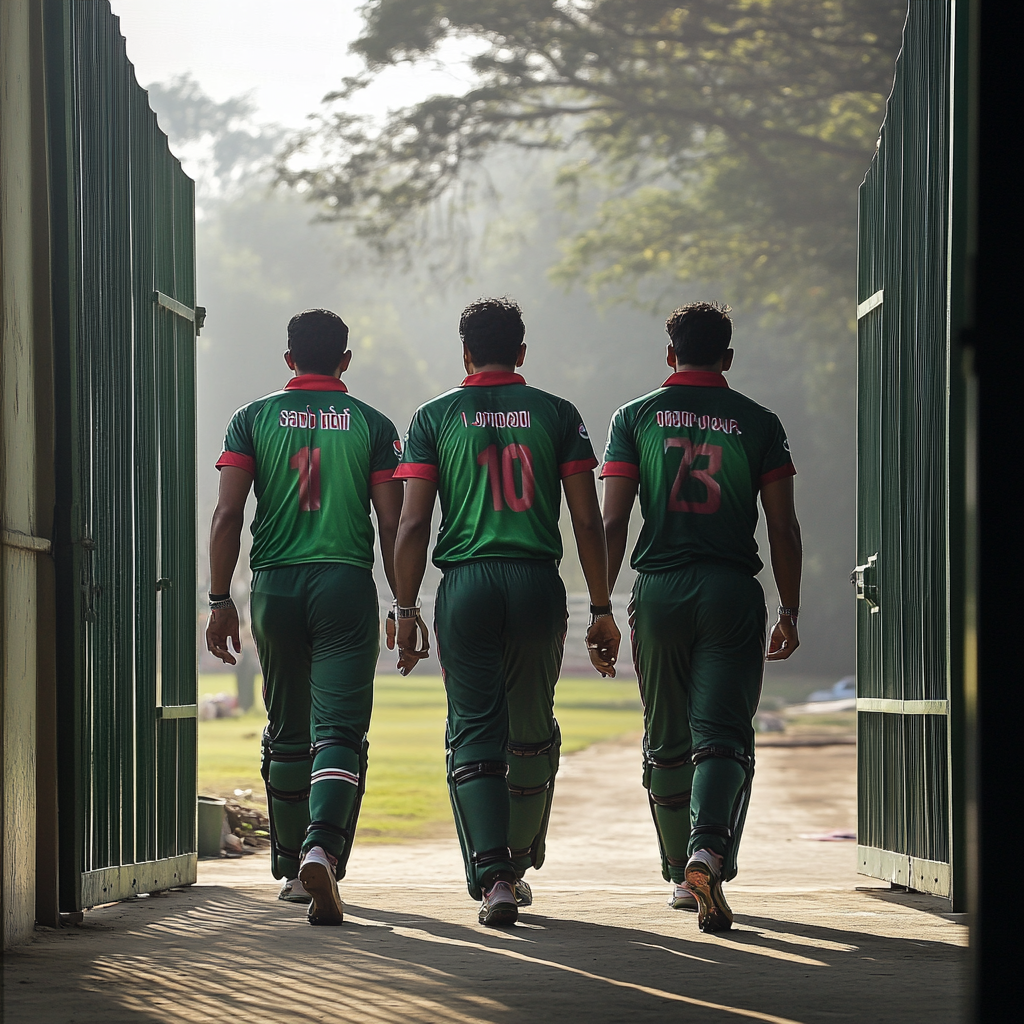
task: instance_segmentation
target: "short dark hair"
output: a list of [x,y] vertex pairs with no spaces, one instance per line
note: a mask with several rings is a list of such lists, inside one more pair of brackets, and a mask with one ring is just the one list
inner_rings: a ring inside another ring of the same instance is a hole
[[729,347],[732,335],[731,307],[714,302],[691,302],[675,310],[666,321],[666,330],[671,339],[679,363],[700,366],[709,366],[719,361]]
[[493,364],[508,365],[515,364],[525,333],[525,327],[520,306],[513,300],[506,296],[499,298],[481,298],[466,307],[460,318],[459,331],[462,341],[469,351],[472,362],[478,366]]
[[349,329],[340,316],[328,309],[314,308],[304,310],[292,317],[287,326],[288,347],[295,364],[305,372],[314,374],[331,375],[336,371],[347,349]]

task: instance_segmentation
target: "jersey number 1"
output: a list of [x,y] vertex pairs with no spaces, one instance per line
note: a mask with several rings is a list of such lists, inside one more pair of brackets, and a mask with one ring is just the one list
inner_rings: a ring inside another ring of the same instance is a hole
[[306,512],[319,510],[321,506],[321,487],[320,476],[321,448],[302,447],[290,460],[289,467],[299,471],[299,512]]
[[[530,509],[533,503],[535,494],[535,482],[531,450],[526,446],[515,442],[505,447],[499,460],[497,446],[492,444],[478,455],[477,461],[479,466],[486,466],[494,511],[502,511],[506,506],[513,511],[520,512]],[[518,459],[521,469],[521,495],[516,493],[514,463]]]
[[[717,512],[721,504],[721,486],[714,478],[722,466],[722,447],[718,445],[704,444],[694,445],[690,439],[682,437],[669,437],[664,440],[665,454],[672,447],[682,448],[682,456],[677,474],[672,486],[668,500],[668,511],[708,514]],[[689,475],[704,484],[708,496],[704,502],[690,501],[681,498],[680,494],[683,484]],[[703,455],[708,457],[707,468],[693,469],[693,463],[696,458]]]

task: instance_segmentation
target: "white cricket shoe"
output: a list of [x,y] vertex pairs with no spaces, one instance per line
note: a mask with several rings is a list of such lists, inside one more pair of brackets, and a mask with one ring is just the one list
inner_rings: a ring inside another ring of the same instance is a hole
[[299,879],[312,901],[309,906],[308,920],[311,925],[342,925],[344,906],[339,892],[335,874],[335,859],[330,857],[321,847],[316,846],[308,850],[303,857],[299,871]]
[[306,891],[298,877],[284,880],[278,895],[278,899],[282,901],[306,905],[310,903],[311,899],[310,894]]
[[696,896],[689,888],[685,882],[674,884],[672,892],[667,902],[668,906],[675,910],[682,910],[694,912],[698,912],[698,904]]
[[518,909],[512,884],[505,881],[496,881],[490,890],[485,891],[479,913],[479,922],[485,925],[494,927],[509,926],[515,924],[518,918]]

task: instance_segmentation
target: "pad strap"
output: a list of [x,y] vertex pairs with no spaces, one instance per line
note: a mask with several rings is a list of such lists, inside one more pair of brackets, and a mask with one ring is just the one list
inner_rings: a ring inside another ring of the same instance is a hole
[[323,831],[339,837],[343,839],[347,842],[351,842],[352,829],[340,828],[327,821],[311,821],[306,831],[307,836],[311,834],[315,831]]
[[733,833],[729,827],[715,825],[696,825],[691,828],[691,835],[711,835],[718,836],[731,840]]
[[508,783],[508,788],[510,795],[514,796],[525,797],[536,795],[546,791],[551,788],[554,780],[550,778],[541,785],[533,787],[519,787]]
[[551,749],[555,742],[556,737],[553,736],[548,740],[533,744],[527,743],[514,743],[510,740],[507,744],[507,752],[519,757],[535,757],[548,753]]
[[710,744],[693,750],[690,756],[692,763],[696,766],[711,758],[731,759],[739,763],[748,771],[754,767],[754,758],[727,746]]
[[288,803],[299,803],[307,799],[310,795],[310,787],[306,787],[304,790],[288,791],[278,789],[272,786],[267,781],[266,788],[270,796],[274,799]]
[[477,778],[490,776],[503,778],[507,778],[508,766],[505,761],[481,761],[460,766],[452,771],[452,781],[457,786]]
[[664,770],[669,770],[686,766],[692,763],[697,764],[692,759],[692,753],[688,752],[679,758],[671,760],[665,760],[657,758],[645,750],[644,757],[647,765],[653,769]]
[[494,863],[507,862],[511,859],[510,854],[511,852],[508,847],[496,848],[480,852],[472,852],[471,859],[478,868],[487,866]]
[[294,752],[281,752],[275,751],[271,745],[267,746],[267,756],[268,760],[281,763],[297,763],[311,760],[311,754],[304,751]]
[[654,804],[672,809],[678,809],[684,807],[688,807],[690,803],[692,791],[687,789],[687,791],[665,796],[660,796],[649,791],[649,795],[650,799]]
[[324,750],[334,747],[343,747],[353,751],[358,755],[362,755],[362,745],[353,743],[345,739],[338,737],[330,737],[317,741],[311,745],[310,752],[310,757],[315,758],[317,754]]

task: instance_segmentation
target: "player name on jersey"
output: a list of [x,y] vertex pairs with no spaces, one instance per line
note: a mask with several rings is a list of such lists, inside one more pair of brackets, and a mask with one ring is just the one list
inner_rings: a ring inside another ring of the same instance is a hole
[[320,430],[349,430],[351,420],[349,407],[338,413],[333,405],[327,410],[313,411],[308,405],[305,411],[281,410],[279,416],[279,427],[313,429],[319,425]]
[[727,434],[742,434],[737,420],[721,418],[707,415],[699,415],[688,411],[678,410],[658,410],[656,414],[656,421],[659,427],[672,428],[685,428],[696,427],[700,429],[710,430]]
[[469,422],[464,411],[462,417],[467,427],[493,427],[526,428],[531,426],[529,410],[511,411],[493,411],[477,410],[473,421]]

